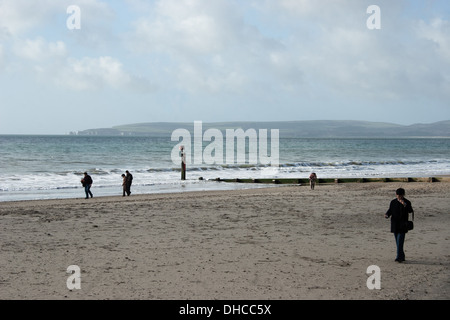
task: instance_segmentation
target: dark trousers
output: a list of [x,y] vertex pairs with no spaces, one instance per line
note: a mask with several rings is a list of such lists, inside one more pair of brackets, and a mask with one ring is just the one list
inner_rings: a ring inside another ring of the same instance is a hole
[[89,198],[89,194],[90,195],[92,199],[93,195],[91,191],[90,192],[91,185],[86,185],[85,187],[86,199]]
[[397,255],[396,260],[404,261],[405,259],[404,247],[405,233],[394,233],[397,249]]
[[125,190],[128,196],[131,194],[131,184],[126,184],[126,190]]

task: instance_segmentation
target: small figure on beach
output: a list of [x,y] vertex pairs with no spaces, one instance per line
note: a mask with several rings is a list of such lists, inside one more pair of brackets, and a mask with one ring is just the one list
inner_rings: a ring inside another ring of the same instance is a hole
[[126,191],[125,189],[127,196],[130,196],[131,192],[131,187],[133,179],[133,177],[131,173],[127,170],[126,171]]
[[405,239],[405,235],[408,231],[407,224],[409,213],[414,213],[412,206],[410,201],[405,198],[405,190],[402,188],[398,188],[396,191],[396,199],[391,200],[389,208],[385,215],[385,219],[391,218],[391,233],[394,233],[395,240],[397,248],[397,255],[395,261],[400,263],[405,261],[404,244]]
[[185,148],[184,146],[180,146],[179,149],[180,149],[181,165],[181,180],[186,180],[186,157]]
[[127,175],[123,174],[121,175],[123,180],[122,184],[123,190],[123,197],[125,197],[126,192],[127,188],[126,183],[126,176]]
[[311,173],[309,177],[311,190],[314,190],[317,179],[317,177],[316,173],[312,172],[314,173]]
[[87,172],[84,172],[84,177],[81,181],[82,184],[85,190],[86,195],[85,199],[88,199],[90,194],[91,199],[92,197],[93,199],[93,195],[90,189],[93,183],[93,181],[90,175],[89,176]]

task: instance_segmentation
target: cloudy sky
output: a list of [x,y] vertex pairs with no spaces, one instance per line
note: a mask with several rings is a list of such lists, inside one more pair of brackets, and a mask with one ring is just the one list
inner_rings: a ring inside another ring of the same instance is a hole
[[[0,0],[0,134],[63,134],[72,131],[142,122],[193,122],[296,120],[361,120],[391,122],[402,124],[427,123],[450,119],[450,1],[446,0],[245,0],[112,0]],[[368,29],[367,21],[374,13],[366,13],[370,4],[380,7],[380,29]],[[66,11],[73,4],[80,9],[80,29],[67,28],[75,23],[73,12]]]

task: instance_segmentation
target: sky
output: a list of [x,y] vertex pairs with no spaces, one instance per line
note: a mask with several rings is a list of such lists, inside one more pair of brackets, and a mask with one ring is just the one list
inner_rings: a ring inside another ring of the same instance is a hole
[[[73,131],[144,122],[191,122],[323,120],[361,120],[403,124],[428,123],[450,119],[450,1],[446,0],[200,0],[112,0],[0,0],[0,134],[65,134]],[[379,12],[368,10],[370,5],[377,5]],[[80,11],[68,10],[74,6]]]

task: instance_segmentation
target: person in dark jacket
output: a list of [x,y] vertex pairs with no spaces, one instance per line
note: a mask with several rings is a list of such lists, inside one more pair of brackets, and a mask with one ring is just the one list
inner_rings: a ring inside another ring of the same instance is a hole
[[126,190],[127,196],[130,196],[131,192],[131,187],[133,179],[133,177],[131,173],[127,170],[126,171]]
[[397,255],[395,261],[400,263],[405,261],[404,245],[405,235],[408,231],[407,228],[407,224],[409,213],[413,213],[413,209],[410,201],[405,198],[405,191],[402,187],[396,190],[396,199],[392,200],[390,204],[389,208],[385,215],[385,218],[391,218],[391,232],[394,233],[397,249]]
[[88,199],[90,194],[91,198],[94,196],[90,190],[90,189],[93,183],[93,181],[90,175],[89,176],[87,172],[84,172],[84,177],[81,181],[82,184],[85,189],[86,197],[85,199]]

